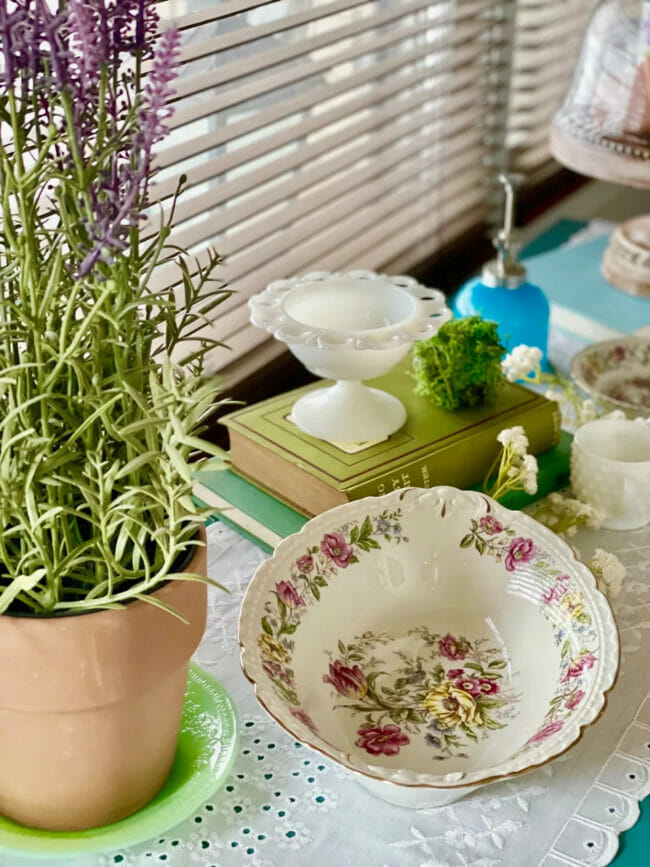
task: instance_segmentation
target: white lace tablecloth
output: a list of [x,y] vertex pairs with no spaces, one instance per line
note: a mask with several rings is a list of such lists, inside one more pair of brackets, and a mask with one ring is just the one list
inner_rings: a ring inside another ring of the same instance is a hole
[[[582,531],[574,540],[585,556],[598,546],[615,552],[629,569],[625,585],[614,605],[622,646],[622,670],[603,717],[567,755],[539,770],[483,789],[456,804],[433,811],[410,811],[379,802],[336,765],[296,743],[261,710],[238,664],[237,615],[242,596],[254,570],[265,556],[258,548],[218,522],[209,528],[209,573],[232,589],[230,596],[211,589],[208,628],[196,658],[227,687],[238,706],[242,738],[233,772],[225,787],[185,822],[143,846],[106,855],[64,862],[71,867],[166,864],[170,867],[242,867],[348,867],[493,867],[519,867],[608,864],[616,853],[618,833],[634,824],[638,816],[638,803],[650,790],[650,529],[627,533]],[[26,861],[0,857],[2,867],[24,867]]]

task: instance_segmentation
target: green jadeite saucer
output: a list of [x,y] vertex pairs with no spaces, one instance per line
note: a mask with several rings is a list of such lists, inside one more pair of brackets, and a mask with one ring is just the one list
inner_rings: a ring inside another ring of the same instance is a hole
[[37,858],[68,857],[125,848],[159,835],[188,817],[226,781],[234,761],[238,738],[235,706],[222,685],[193,663],[190,668],[180,736],[176,756],[170,775],[161,791],[141,810],[125,819],[107,826],[80,832],[53,832],[36,830],[22,826],[0,816],[0,853]]

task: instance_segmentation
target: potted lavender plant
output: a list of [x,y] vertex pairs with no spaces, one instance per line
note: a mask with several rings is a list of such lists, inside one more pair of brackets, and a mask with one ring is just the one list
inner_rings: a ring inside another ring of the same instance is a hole
[[[27,825],[52,829],[81,829],[114,821],[138,809],[158,791],[170,770],[178,734],[189,658],[200,640],[206,617],[205,548],[199,531],[202,515],[191,499],[190,452],[206,447],[197,434],[214,401],[215,387],[203,374],[205,353],[213,344],[199,334],[208,314],[227,294],[212,278],[219,258],[212,253],[207,267],[192,267],[183,254],[168,247],[169,218],[148,241],[142,229],[142,217],[152,209],[153,147],[163,136],[180,40],[176,30],[159,35],[155,0],[19,0],[0,4],[0,444],[0,814]],[[149,292],[150,276],[158,263],[178,262],[180,289],[162,295]]]

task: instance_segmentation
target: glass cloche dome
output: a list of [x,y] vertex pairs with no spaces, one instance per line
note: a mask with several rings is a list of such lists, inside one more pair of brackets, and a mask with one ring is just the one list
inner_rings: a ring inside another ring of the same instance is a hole
[[589,23],[573,81],[563,104],[554,117],[551,130],[551,148],[556,159],[568,167],[586,175],[618,183],[646,188],[650,187],[650,0],[601,0]]

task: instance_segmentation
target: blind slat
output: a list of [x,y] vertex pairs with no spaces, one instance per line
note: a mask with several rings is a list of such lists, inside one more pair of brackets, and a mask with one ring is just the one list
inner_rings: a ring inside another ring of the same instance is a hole
[[[248,135],[313,107],[314,97],[313,93],[306,93],[293,98],[284,100],[281,105],[259,111],[202,135],[194,136],[187,142],[161,150],[157,159],[158,166],[165,168]],[[352,86],[345,80],[326,85],[318,89],[319,102],[323,104],[356,89],[381,79],[403,67],[423,59],[428,53],[428,48],[420,48],[403,53],[405,55],[390,58],[356,75]]]
[[[464,133],[463,146],[472,141],[472,132],[477,140],[481,138],[481,129],[476,125],[480,117],[480,109],[475,107],[466,113],[460,114],[452,119],[442,119],[433,129],[415,136],[407,136],[398,140],[389,147],[381,148],[369,154],[363,166],[359,166],[356,162],[348,165],[346,171],[338,171],[333,176],[333,180],[318,185],[314,193],[302,195],[289,206],[276,212],[264,220],[225,239],[225,250],[227,256],[260,240],[271,231],[276,231],[291,220],[295,220],[309,214],[316,208],[327,203],[341,194],[364,183],[369,179],[392,168],[401,161],[414,157],[420,151],[439,142],[441,123],[446,121],[449,132],[454,135]],[[329,163],[323,164],[333,172],[333,168]]]
[[[414,239],[406,233],[395,238],[395,248],[399,251],[397,255],[391,258],[386,268],[389,273],[398,274],[408,273],[416,266],[420,266],[430,255],[430,244],[428,243],[432,230],[425,222],[418,227],[420,237]],[[438,226],[438,235],[442,248],[447,243],[455,240],[472,229],[476,229],[475,204],[472,200],[469,206],[462,209],[459,217],[445,212],[442,224]]]
[[[317,115],[313,115],[288,129],[280,132],[267,144],[272,148],[308,134],[314,130],[357,111],[361,112],[392,94],[409,86],[420,83],[440,72],[447,62],[449,77],[457,70],[467,66],[476,53],[469,38],[477,33],[463,31],[449,40],[448,47],[455,50],[450,58],[442,57],[422,68],[411,70],[392,79],[387,77],[405,65],[409,66],[424,59],[430,52],[428,47],[408,51],[401,57],[392,57],[348,79],[318,89],[320,104],[324,104],[347,92],[353,92],[376,81],[380,82],[371,93],[364,93],[350,102],[342,103]],[[157,157],[157,164],[165,169],[259,130],[290,116],[313,108],[313,94],[309,94],[285,101],[271,109],[260,111],[255,115],[204,135],[192,138],[189,142],[162,150]],[[176,188],[177,175],[157,183],[157,196],[163,199],[172,195]],[[198,184],[212,175],[205,165],[199,168],[187,170],[188,185]],[[249,160],[265,152],[260,145],[252,145],[255,150],[248,152]],[[478,72],[474,69],[474,80]]]
[[[243,232],[241,238],[237,235],[224,238],[222,245],[227,256],[252,244],[291,221],[310,213],[316,213],[324,220],[325,216],[322,210],[325,204],[340,193],[361,185],[398,161],[416,154],[436,141],[439,136],[441,126],[446,125],[448,134],[452,136],[457,132],[464,132],[463,136],[451,142],[447,147],[445,159],[449,158],[457,148],[480,140],[483,131],[477,123],[481,109],[471,106],[449,118],[444,116],[438,119],[431,130],[424,129],[419,137],[411,136],[406,129],[394,146],[395,154],[388,148],[362,169],[357,168],[358,161],[347,163],[347,172],[335,174],[332,166],[326,162],[322,176],[331,179],[329,184],[318,183],[310,185],[314,191],[299,198],[295,195],[296,189],[305,190],[298,175],[295,180],[295,188],[282,185],[276,190],[274,204],[284,204],[284,208],[276,212],[267,220],[263,220]],[[182,246],[189,246],[202,240],[210,234],[210,226],[214,232],[214,217],[198,228],[194,227],[188,232],[178,232],[174,240]],[[156,278],[156,285],[172,285],[178,277],[174,265],[162,267]],[[241,222],[239,213],[235,215],[236,219],[232,220],[228,209],[218,223],[220,227],[227,223],[231,225]],[[259,198],[251,198],[250,210],[261,209]],[[301,231],[307,231],[306,226],[302,224]],[[222,305],[221,310],[227,309]]]
[[[208,162],[201,173],[201,181],[224,175],[241,166],[250,166],[259,156],[274,156],[243,175],[234,177],[228,189],[212,189],[198,195],[188,196],[178,207],[176,212],[179,223],[193,216],[200,211],[240,195],[255,186],[259,186],[309,163],[317,170],[319,158],[368,134],[378,135],[385,126],[432,102],[434,97],[439,100],[452,97],[457,91],[466,90],[473,76],[473,70],[463,71],[461,66],[458,76],[446,80],[434,91],[417,87],[407,88],[405,92],[394,91],[393,97],[370,102],[367,95],[356,101],[358,107],[349,111],[347,103],[342,111],[313,116],[295,129],[291,128],[276,136],[260,138],[260,142],[246,149],[248,158],[238,150],[231,154],[227,152]],[[421,71],[416,85],[435,78]],[[287,154],[280,151],[285,145],[295,145]],[[311,133],[320,133],[309,141]],[[447,114],[446,108],[441,108],[441,114]],[[475,99],[470,89],[469,98]],[[236,219],[246,218],[243,214]]]
[[380,200],[394,190],[396,196],[407,196],[406,189],[413,193],[413,185],[426,182],[426,174],[433,174],[435,183],[443,183],[449,174],[459,170],[470,171],[476,166],[480,152],[480,146],[469,147],[461,152],[461,159],[449,158],[442,173],[431,167],[431,161],[426,156],[397,167],[326,206],[319,208],[318,212],[289,227],[279,236],[272,236],[265,242],[227,260],[224,269],[224,276],[233,284],[238,280],[237,291],[241,294],[239,283],[245,275],[267,263],[272,263],[278,254],[295,253],[302,237],[308,237],[308,247],[323,233],[336,238],[336,242],[347,237],[345,230],[346,220],[350,220],[354,226],[354,214],[360,208]]
[[[395,258],[398,253],[410,244],[418,244],[435,232],[441,246],[455,238],[475,222],[475,211],[477,198],[475,189],[463,190],[459,188],[443,214],[432,216],[423,216],[417,224],[412,226],[408,225],[400,232],[392,232],[382,240],[380,247],[381,255],[385,257],[386,264],[381,267],[389,273],[404,273],[404,262]],[[343,262],[341,267],[353,267],[353,262],[359,261],[359,267],[369,267],[369,263],[376,254],[376,248],[372,247],[364,253],[354,252],[349,260]],[[419,257],[410,263],[421,261],[426,247],[423,247]]]
[[230,49],[293,29],[301,25],[314,22],[342,11],[348,11],[355,7],[366,4],[368,0],[337,0],[327,4],[289,15],[262,25],[237,29],[196,43],[191,43],[182,49],[180,59],[183,64]]
[[176,16],[173,20],[175,26],[180,30],[187,30],[195,28],[202,24],[207,24],[228,18],[266,6],[276,2],[276,0],[221,0],[220,4],[216,2],[206,9],[198,10],[180,16]]
[[506,140],[510,143],[510,164],[512,169],[523,173],[531,184],[547,176],[552,163],[548,138],[548,131],[552,115],[559,105],[570,82],[587,21],[596,4],[596,0],[565,0],[560,4],[551,0],[518,0]]
[[[231,201],[254,187],[258,188],[277,179],[283,179],[282,184],[270,191],[263,208],[258,200],[259,196],[231,207],[222,213],[221,229],[224,230],[262,210],[275,204],[289,193],[296,194],[311,183],[321,180],[339,166],[343,166],[374,152],[437,118],[442,120],[475,104],[474,96],[461,86],[455,99],[442,88],[437,98],[446,97],[447,106],[437,106],[438,110],[434,113],[431,92],[421,91],[404,99],[396,100],[380,111],[372,113],[338,135],[336,130],[310,144],[300,144],[290,153],[273,160],[246,174],[217,184],[214,188],[194,197],[190,197],[176,209],[176,223],[180,224],[221,204]],[[190,246],[198,242],[183,236],[182,244]],[[352,144],[337,156],[327,157],[349,143]],[[302,174],[296,171],[308,163],[310,168]],[[222,167],[215,160],[215,173]],[[195,226],[195,234],[201,230]]]
[[[302,56],[332,43],[332,33],[274,52],[264,52],[246,59],[222,66],[198,76],[180,80],[176,86],[173,103],[196,93],[206,92],[242,78],[251,78],[237,87],[226,88],[221,93],[176,110],[169,123],[171,130],[183,126],[209,114],[213,114],[237,106],[327,71],[334,65],[350,62],[366,55],[386,50],[413,37],[422,35],[422,23],[417,21],[376,34],[373,26],[364,20],[340,29],[341,35],[344,30],[348,40],[355,35],[362,34],[360,38],[334,55],[326,54],[317,60],[313,58],[284,70],[262,76],[254,75],[272,65],[279,64],[294,57],[293,51]],[[440,47],[444,48],[444,37],[450,25],[441,23],[427,28],[427,53],[433,52],[429,34],[434,30],[440,33]],[[465,13],[456,17],[476,34],[480,30],[473,15]],[[416,0],[411,8],[415,11],[425,9],[431,0]],[[387,23],[403,15],[394,11],[382,16],[382,23]],[[466,38],[472,38],[469,31]]]

